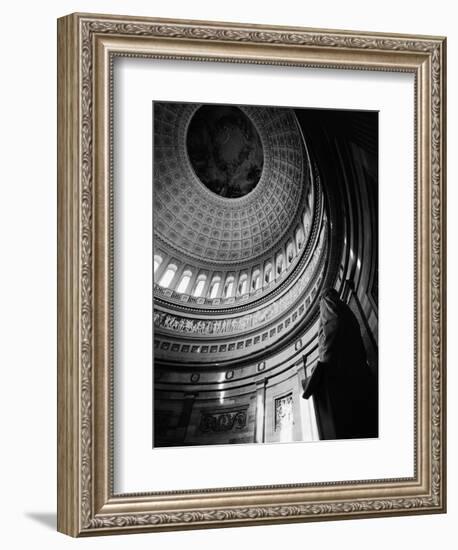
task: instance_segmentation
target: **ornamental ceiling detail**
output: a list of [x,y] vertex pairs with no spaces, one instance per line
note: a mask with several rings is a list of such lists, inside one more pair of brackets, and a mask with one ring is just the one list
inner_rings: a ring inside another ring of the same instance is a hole
[[154,234],[158,242],[199,261],[204,268],[209,262],[224,265],[240,263],[265,254],[279,243],[297,218],[302,200],[308,191],[304,147],[300,130],[293,110],[288,108],[244,106],[240,108],[256,130],[262,145],[263,162],[255,164],[262,167],[259,181],[249,193],[235,198],[227,198],[214,193],[198,178],[190,160],[186,143],[188,127],[200,105],[177,103],[154,103]]

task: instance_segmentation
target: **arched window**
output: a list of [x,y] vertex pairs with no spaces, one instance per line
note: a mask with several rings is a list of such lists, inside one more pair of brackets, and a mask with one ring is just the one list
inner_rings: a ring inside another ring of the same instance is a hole
[[193,294],[194,297],[201,297],[206,283],[207,276],[203,274],[201,274],[197,279]]
[[221,279],[219,276],[215,276],[212,280],[210,287],[210,298],[212,299],[216,298],[221,284]]
[[252,290],[256,291],[256,290],[260,288],[261,284],[260,270],[258,269],[256,269],[253,273],[251,282]]
[[228,298],[232,296],[234,291],[234,286],[235,280],[233,276],[228,276],[225,283],[224,294],[224,298]]
[[238,284],[238,295],[241,296],[247,293],[248,287],[248,280],[247,274],[242,274],[240,277]]
[[169,288],[170,285],[173,279],[177,269],[177,266],[174,264],[169,264],[166,270],[159,283],[161,287]]
[[298,227],[296,231],[296,246],[298,250],[301,250],[304,244],[304,233],[302,229],[302,227]]
[[264,270],[264,280],[265,284],[269,284],[271,282],[272,278],[272,265],[270,262],[266,264]]
[[291,264],[294,259],[295,254],[294,251],[294,247],[292,241],[289,241],[287,247],[287,261],[288,265]]
[[155,254],[154,257],[154,273],[156,273],[156,271],[161,264],[163,260],[162,256],[158,254]]
[[280,275],[284,270],[284,261],[283,254],[279,254],[277,257],[276,264],[276,271],[277,275]]
[[303,218],[303,224],[305,233],[307,234],[309,228],[311,223],[311,215],[309,211],[307,209],[304,213]]
[[192,273],[190,270],[186,270],[183,274],[180,281],[178,286],[176,289],[177,292],[185,294],[190,282],[192,277]]

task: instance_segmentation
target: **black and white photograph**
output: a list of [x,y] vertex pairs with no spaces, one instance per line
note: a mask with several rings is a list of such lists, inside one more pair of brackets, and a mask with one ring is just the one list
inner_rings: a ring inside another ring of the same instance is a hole
[[378,438],[378,112],[265,106],[153,102],[153,226],[154,284],[153,296],[154,334],[153,447],[159,447]]
[[3,267],[0,272],[3,390],[0,402],[2,423],[2,546],[7,550],[125,550],[187,550],[281,550],[287,544],[322,549],[393,550],[404,540],[412,550],[453,549],[458,523],[458,421],[458,368],[458,286],[452,283],[458,275],[458,184],[457,148],[458,40],[456,9],[451,1],[405,3],[387,0],[377,8],[360,0],[316,2],[215,2],[210,0],[33,2],[20,0],[3,4],[2,125],[3,135],[1,224]]

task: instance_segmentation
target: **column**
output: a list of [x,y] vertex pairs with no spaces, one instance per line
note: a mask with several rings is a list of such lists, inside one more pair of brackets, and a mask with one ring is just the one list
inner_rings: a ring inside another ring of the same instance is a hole
[[207,296],[209,292],[209,288],[214,275],[214,273],[212,272],[207,272],[207,277],[204,286],[201,296],[203,298],[207,298]]
[[216,299],[221,299],[223,296],[224,289],[225,283],[226,280],[229,275],[230,274],[225,274],[224,271],[221,275],[221,280],[220,285],[217,292]]
[[162,263],[158,266],[156,273],[153,274],[153,279],[155,283],[155,284],[159,284],[159,282],[161,279],[167,267],[170,262],[170,256],[166,255],[163,259]]
[[302,381],[305,380],[305,375],[307,364],[307,356],[303,356],[305,357],[295,364],[297,377],[298,391],[298,395],[300,402],[301,436],[303,441],[315,441],[319,440],[318,429],[316,417],[313,400],[313,396],[307,400],[302,398],[303,389],[302,386]]
[[194,268],[191,270],[192,274],[191,279],[188,284],[187,291],[186,293],[190,295],[192,295],[197,278],[199,274],[199,272],[197,268]]
[[171,282],[169,287],[171,290],[175,290],[178,284],[185,269],[185,266],[186,265],[182,264],[177,266],[177,269]]
[[255,290],[254,292],[252,288],[252,283],[253,269],[249,269],[247,272],[247,294],[249,295],[254,294]]
[[267,380],[265,377],[264,379],[256,383],[256,413],[255,436],[255,443],[263,443],[265,440],[265,391]]

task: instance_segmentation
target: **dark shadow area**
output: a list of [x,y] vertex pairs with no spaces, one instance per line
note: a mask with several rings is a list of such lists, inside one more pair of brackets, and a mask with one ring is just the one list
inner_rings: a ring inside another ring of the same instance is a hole
[[56,530],[57,524],[57,518],[56,513],[50,513],[32,512],[24,513],[26,517],[35,521],[53,530]]
[[254,125],[242,110],[235,106],[215,105],[205,105],[200,107],[194,115],[190,123],[187,135],[187,147],[190,160],[197,176],[206,187],[218,195],[228,198],[236,198],[244,196],[251,192],[258,183],[262,172],[263,164],[263,150],[260,138]]

